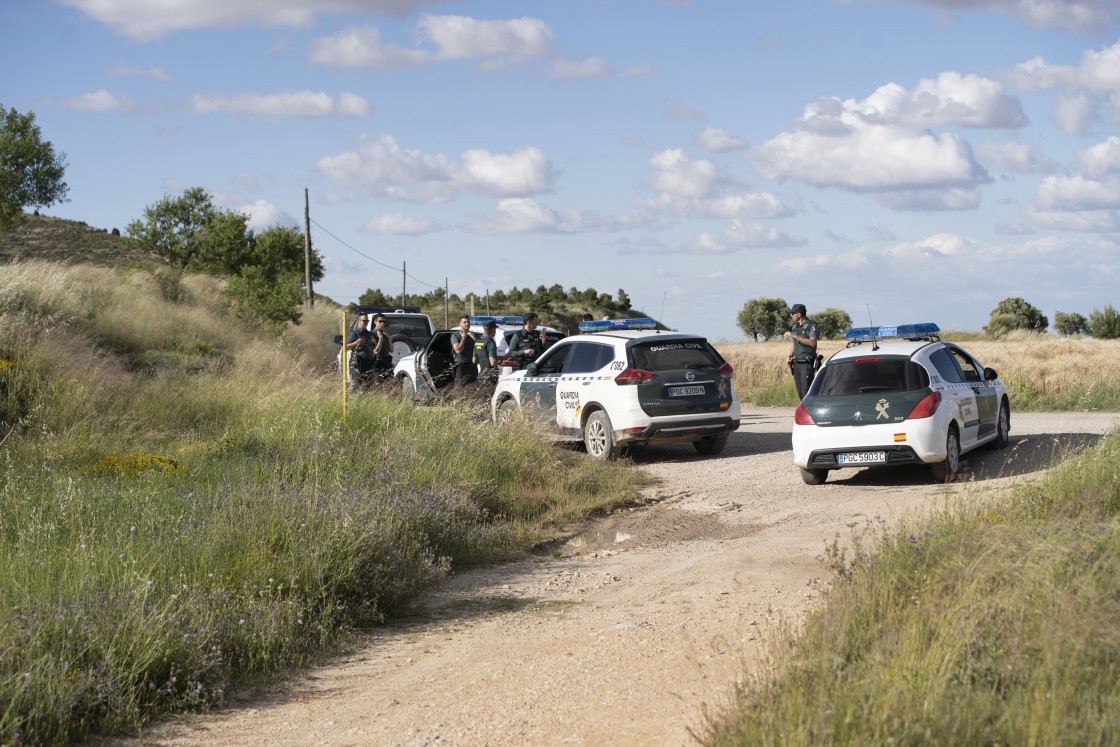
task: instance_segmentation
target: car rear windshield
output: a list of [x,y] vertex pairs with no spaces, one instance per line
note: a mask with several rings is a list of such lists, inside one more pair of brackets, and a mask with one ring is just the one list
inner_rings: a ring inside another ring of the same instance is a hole
[[828,364],[818,373],[814,388],[816,396],[841,396],[877,392],[903,392],[920,390],[929,386],[929,377],[922,367],[908,358],[868,357],[843,360]]
[[704,339],[689,339],[687,340],[663,340],[643,341],[630,348],[632,364],[636,368],[654,373],[664,371],[705,368],[718,368],[724,361],[718,354]]
[[426,318],[418,317],[398,317],[386,316],[385,332],[391,336],[396,335],[403,335],[415,338],[429,338],[433,333]]

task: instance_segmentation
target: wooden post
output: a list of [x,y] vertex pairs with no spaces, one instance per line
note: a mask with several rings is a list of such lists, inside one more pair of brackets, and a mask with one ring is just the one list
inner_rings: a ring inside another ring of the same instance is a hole
[[314,297],[312,283],[312,256],[310,232],[309,201],[307,188],[305,188],[305,283],[307,296],[306,299],[306,304],[308,308],[312,308],[314,304]]

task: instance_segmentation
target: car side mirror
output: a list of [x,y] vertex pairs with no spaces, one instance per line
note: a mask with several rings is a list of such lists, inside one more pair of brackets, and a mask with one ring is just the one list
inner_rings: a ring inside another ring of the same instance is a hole
[[343,339],[342,335],[335,335],[333,339],[335,345],[340,345],[343,343]]
[[984,372],[984,381],[993,381],[998,379],[998,374],[996,370],[990,367],[985,367]]
[[526,366],[526,376],[533,376],[537,375],[538,367],[538,363],[534,362],[530,363]]

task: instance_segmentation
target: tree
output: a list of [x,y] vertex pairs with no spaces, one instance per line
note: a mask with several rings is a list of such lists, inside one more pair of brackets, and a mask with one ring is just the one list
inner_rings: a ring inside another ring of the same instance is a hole
[[833,307],[829,307],[813,314],[812,319],[818,323],[820,339],[841,339],[852,326],[852,321],[850,317],[844,310]]
[[[291,227],[271,226],[253,237],[251,257],[250,261],[271,268],[276,274],[295,273],[301,276],[299,287],[303,288],[306,282],[305,273],[305,237],[298,229]],[[313,249],[311,253],[311,282],[318,282],[323,279],[325,272],[321,255]],[[443,289],[439,289],[441,300]]]
[[748,300],[738,315],[737,320],[738,325],[746,335],[751,336],[755,341],[762,340],[775,336],[785,329],[788,312],[788,307],[784,299],[775,297],[761,297]]
[[238,273],[251,249],[246,215],[220,210],[212,204],[210,195],[201,187],[187,189],[180,197],[174,198],[167,195],[159,202],[145,208],[143,219],[131,222],[126,229],[130,240],[161,257],[174,267],[185,270],[203,270],[217,274]]
[[985,331],[992,336],[1001,336],[1013,330],[1020,329],[1037,332],[1045,332],[1049,323],[1047,317],[1038,309],[1020,297],[1010,297],[1002,300],[991,313],[989,324],[985,327]]
[[304,279],[303,273],[286,272],[277,274],[262,266],[248,265],[237,275],[230,278],[227,287],[227,294],[231,300],[234,308],[241,317],[251,322],[261,322],[272,334],[280,334],[288,322],[295,324],[301,322],[303,297],[300,287]]
[[631,301],[627,293],[623,289],[619,289],[617,293],[617,309],[624,312],[630,310],[632,306]]
[[1091,312],[1088,322],[1088,330],[1095,339],[1113,339],[1120,338],[1120,315],[1114,307],[1107,305],[1104,309],[1099,311],[1095,309]]
[[21,221],[25,207],[45,207],[58,203],[67,202],[68,186],[63,179],[66,165],[64,153],[55,153],[52,143],[43,140],[33,112],[23,115],[13,108],[6,110],[0,103],[0,231],[11,230]]
[[1089,321],[1082,315],[1075,312],[1071,313],[1067,313],[1060,311],[1056,311],[1054,315],[1053,328],[1060,334],[1064,336],[1082,335],[1087,333],[1089,328]]

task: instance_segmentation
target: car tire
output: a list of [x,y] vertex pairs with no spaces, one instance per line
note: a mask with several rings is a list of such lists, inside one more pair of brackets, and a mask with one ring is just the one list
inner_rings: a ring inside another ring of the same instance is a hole
[[615,442],[612,425],[606,412],[598,409],[589,416],[583,427],[583,438],[586,450],[591,457],[601,460],[613,460],[618,458],[623,451]]
[[691,443],[698,453],[702,455],[719,455],[724,449],[728,439],[727,434],[722,436],[708,437],[696,440]]
[[820,485],[826,482],[829,469],[809,469],[801,468],[800,471],[803,482],[808,485]]
[[945,460],[930,465],[934,480],[939,483],[949,483],[955,478],[960,466],[960,447],[959,436],[955,425],[951,425],[948,430],[946,438],[946,456]]
[[417,392],[414,382],[406,375],[400,376],[400,395],[402,400],[408,402],[415,402],[417,399]]
[[499,405],[497,413],[497,421],[500,423],[506,423],[520,419],[520,409],[517,403],[514,399],[506,399]]
[[398,360],[403,357],[412,353],[416,350],[410,339],[405,335],[397,334],[390,337],[391,347],[394,361]]
[[1009,408],[1005,402],[1001,402],[997,416],[996,431],[996,438],[987,444],[990,449],[1005,449],[1009,444],[1010,420]]

